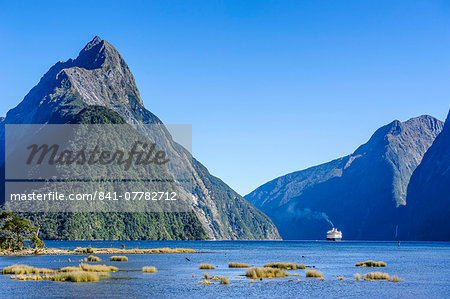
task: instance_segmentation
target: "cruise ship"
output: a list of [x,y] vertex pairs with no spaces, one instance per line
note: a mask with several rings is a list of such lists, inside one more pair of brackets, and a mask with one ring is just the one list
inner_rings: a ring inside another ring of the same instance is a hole
[[327,237],[326,239],[330,241],[338,241],[342,239],[342,232],[337,230],[337,229],[333,227],[333,229],[327,232]]

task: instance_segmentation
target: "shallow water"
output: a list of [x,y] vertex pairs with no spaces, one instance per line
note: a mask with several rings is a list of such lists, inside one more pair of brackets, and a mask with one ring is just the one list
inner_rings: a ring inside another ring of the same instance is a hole
[[[450,242],[402,242],[399,248],[396,242],[330,242],[298,241],[47,241],[45,246],[72,249],[78,246],[107,247],[121,248],[121,243],[125,244],[127,249],[138,248],[182,247],[195,249],[204,252],[192,254],[166,254],[138,255],[128,254],[129,262],[109,262],[110,255],[98,255],[103,261],[99,263],[117,266],[119,271],[111,274],[110,278],[99,282],[81,283],[42,281],[21,281],[9,279],[9,275],[0,275],[0,294],[1,298],[16,297],[59,297],[98,298],[113,297],[136,298],[150,297],[155,298],[230,298],[257,297],[264,298],[273,297],[280,298],[307,297],[332,298],[354,297],[361,298],[437,298],[450,297]],[[251,279],[242,276],[246,269],[228,269],[228,262],[244,262],[257,266],[276,261],[296,262],[314,266],[324,273],[325,280],[306,278],[303,270],[287,271],[292,274],[297,273],[300,277],[292,277],[258,280],[250,284]],[[37,267],[58,268],[77,265],[79,260],[88,255],[0,257],[0,268],[16,263],[21,263]],[[383,281],[355,281],[353,277],[355,273],[363,274],[372,271],[380,271],[400,276],[405,282],[394,283]],[[198,283],[205,272],[216,275],[229,277],[230,285],[203,285]],[[368,259],[387,262],[387,268],[356,268],[354,263]],[[216,270],[199,270],[199,263],[210,263],[216,266]],[[141,270],[143,266],[154,266],[158,268],[158,273],[145,273]],[[343,281],[338,280],[337,276],[345,276]]]

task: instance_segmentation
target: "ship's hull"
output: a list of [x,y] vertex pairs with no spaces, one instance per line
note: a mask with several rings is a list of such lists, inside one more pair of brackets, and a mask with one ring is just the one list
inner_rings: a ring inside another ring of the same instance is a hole
[[341,241],[341,238],[328,238],[327,236],[327,241]]

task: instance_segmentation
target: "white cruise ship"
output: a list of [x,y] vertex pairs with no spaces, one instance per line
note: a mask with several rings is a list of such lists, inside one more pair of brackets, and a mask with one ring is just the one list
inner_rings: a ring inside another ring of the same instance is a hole
[[338,241],[342,239],[342,232],[338,231],[337,229],[333,227],[333,229],[327,232],[327,240],[332,241]]

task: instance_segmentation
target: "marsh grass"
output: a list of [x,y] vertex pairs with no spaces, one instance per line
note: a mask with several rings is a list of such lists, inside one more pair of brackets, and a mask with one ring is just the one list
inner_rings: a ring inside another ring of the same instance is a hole
[[375,261],[370,260],[361,262],[355,264],[356,267],[386,267],[386,263],[382,261],[377,262]]
[[358,281],[361,280],[361,275],[358,273],[354,274],[355,281],[356,280]]
[[79,267],[73,266],[67,266],[69,267],[64,267],[59,270],[62,272],[75,272],[83,270],[78,266]]
[[111,256],[110,259],[110,261],[124,262],[128,261],[128,258],[125,256]]
[[344,280],[344,277],[341,276],[337,278],[340,280]]
[[153,266],[144,266],[142,269],[143,272],[146,273],[155,273],[157,272],[157,268]]
[[11,279],[24,280],[36,280],[34,281],[41,280],[47,280],[51,279],[52,276],[47,274],[45,275],[14,275],[10,276]]
[[118,271],[118,268],[112,266],[102,265],[91,265],[82,263],[78,266],[82,269],[81,270],[89,272],[113,272]]
[[90,262],[100,262],[101,260],[100,258],[96,256],[91,255],[87,257],[87,261]]
[[224,284],[228,285],[229,284],[229,280],[228,277],[221,277],[220,280],[220,284]]
[[52,276],[52,280],[55,281],[61,281],[80,282],[88,282],[99,281],[99,275],[96,273],[89,272],[83,271],[79,271],[77,272],[73,272],[59,273]]
[[265,267],[276,268],[284,270],[290,270],[305,269],[305,265],[303,264],[299,264],[288,262],[275,262],[271,263],[268,263],[263,266]]
[[16,264],[3,268],[2,273],[3,274],[47,274],[54,273],[57,271],[56,270],[44,268],[37,268],[30,266],[18,264]]
[[320,271],[312,269],[307,269],[306,271],[305,269],[306,277],[315,278],[319,278],[317,277],[323,278],[323,273]]
[[245,277],[246,276],[253,279],[262,278],[273,278],[286,277],[290,275],[285,271],[277,268],[261,267],[253,267],[251,268],[246,271]]
[[214,265],[210,264],[209,264],[204,263],[200,264],[199,268],[202,269],[216,269],[216,267]]
[[230,267],[228,268],[249,268],[250,266],[250,265],[246,263],[234,262],[230,262],[228,266]]
[[363,276],[364,280],[385,280],[389,281],[390,279],[390,277],[388,273],[376,272],[370,272],[366,274],[365,273],[364,278]]
[[390,281],[393,282],[400,282],[405,280],[396,275],[392,275],[390,278]]

